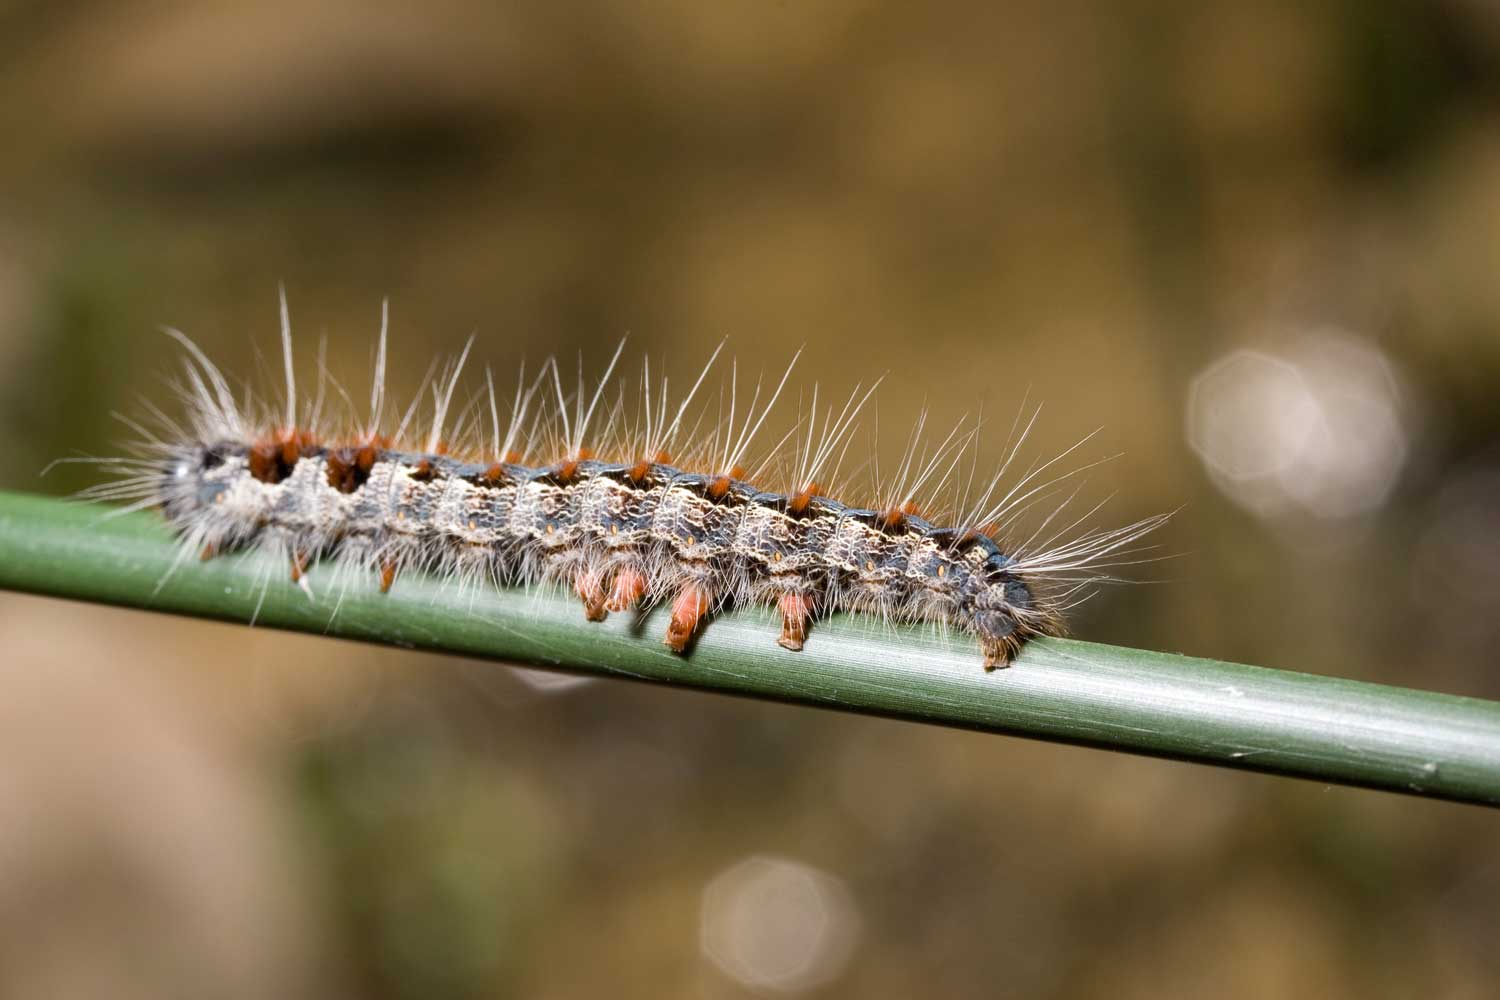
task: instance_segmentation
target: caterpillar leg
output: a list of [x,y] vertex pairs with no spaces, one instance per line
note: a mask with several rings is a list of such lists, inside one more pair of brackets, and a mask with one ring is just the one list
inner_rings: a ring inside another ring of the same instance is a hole
[[706,615],[711,603],[709,592],[700,585],[690,583],[685,585],[673,602],[671,617],[664,642],[674,652],[682,653],[692,638],[702,618]]
[[778,607],[783,617],[782,633],[777,640],[778,645],[788,650],[799,651],[804,647],[808,622],[812,615],[815,607],[813,598],[805,594],[785,593],[778,598]]
[[383,560],[380,564],[380,571],[379,588],[381,593],[388,593],[393,585],[397,571],[397,563],[392,560]]
[[313,595],[310,584],[306,577],[306,573],[310,562],[310,557],[306,550],[297,549],[292,552],[291,558],[290,579],[311,599]]
[[619,613],[633,608],[647,590],[648,582],[646,575],[638,569],[626,566],[616,572],[609,597],[604,606],[608,611]]
[[1035,634],[1035,630],[1026,628],[1010,606],[978,608],[971,620],[973,629],[984,656],[984,668],[987,672],[1007,667],[1023,645],[1028,635]]
[[583,601],[585,617],[588,621],[598,622],[607,619],[607,596],[604,586],[602,569],[583,569],[575,576],[574,589]]
[[988,672],[1008,667],[1022,645],[1022,641],[1012,634],[1001,637],[981,637],[981,647],[984,654],[984,670]]

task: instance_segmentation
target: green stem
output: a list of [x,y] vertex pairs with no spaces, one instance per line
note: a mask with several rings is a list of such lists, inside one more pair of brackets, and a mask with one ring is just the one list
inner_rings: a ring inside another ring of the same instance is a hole
[[353,581],[331,622],[331,566],[314,567],[309,576],[316,601],[288,582],[286,571],[245,556],[185,560],[169,574],[179,550],[161,520],[150,513],[116,516],[106,509],[0,491],[0,588],[245,623],[256,611],[263,626],[770,698],[791,702],[1500,806],[1500,703],[1326,677],[1066,640],[1033,641],[1009,670],[985,674],[977,647],[965,637],[942,639],[921,628],[888,629],[848,615],[817,623],[802,653],[780,650],[768,613],[751,610],[720,616],[711,623],[689,657],[674,656],[660,645],[666,614],[660,609],[638,622],[619,614],[600,626],[585,622],[576,600],[551,591],[484,587],[459,593],[413,573],[400,577],[390,594],[381,595],[372,581]]

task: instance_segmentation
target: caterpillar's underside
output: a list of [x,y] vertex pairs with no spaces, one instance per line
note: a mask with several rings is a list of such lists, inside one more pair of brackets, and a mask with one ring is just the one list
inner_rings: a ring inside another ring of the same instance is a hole
[[[738,464],[771,404],[736,423],[732,393],[728,418],[694,462],[675,464],[665,450],[680,433],[687,399],[668,422],[663,391],[653,406],[647,381],[643,429],[624,437],[613,459],[595,457],[582,443],[604,388],[566,395],[553,363],[528,391],[522,383],[503,440],[492,387],[489,395],[495,440],[460,459],[442,443],[441,432],[459,366],[432,387],[436,413],[424,442],[400,432],[382,436],[384,333],[368,423],[340,436],[315,432],[322,404],[298,411],[283,310],[288,379],[285,420],[247,421],[221,373],[185,338],[191,430],[157,414],[165,433],[146,432],[142,458],[110,460],[127,477],[95,494],[160,506],[186,547],[205,556],[248,546],[275,552],[289,561],[291,580],[301,582],[309,562],[330,557],[355,574],[368,573],[387,591],[405,570],[433,572],[471,584],[555,583],[576,591],[590,622],[633,608],[670,603],[666,645],[683,653],[707,615],[740,605],[774,605],[783,617],[779,646],[801,650],[811,621],[835,610],[869,614],[891,622],[932,621],[976,636],[988,669],[1006,665],[1029,637],[1062,634],[1061,605],[1102,562],[1160,523],[1159,517],[1110,531],[1090,531],[1030,554],[1005,551],[989,526],[1039,490],[1013,491],[987,514],[944,527],[919,515],[912,496],[951,456],[950,442],[903,467],[904,489],[889,503],[860,508],[824,495],[814,480],[846,446],[858,394],[837,415],[829,409],[819,435],[816,398],[792,488],[780,493],[757,486]],[[556,393],[554,460],[524,462],[517,446],[536,388],[549,373]],[[1027,473],[1026,487],[1046,465]]]

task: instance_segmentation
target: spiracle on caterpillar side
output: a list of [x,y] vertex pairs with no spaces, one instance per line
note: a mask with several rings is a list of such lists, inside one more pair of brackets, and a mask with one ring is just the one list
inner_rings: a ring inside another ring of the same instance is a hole
[[[276,407],[237,398],[229,380],[187,335],[168,329],[185,354],[178,394],[187,412],[185,425],[148,401],[146,423],[121,417],[137,436],[132,456],[98,460],[121,478],[84,492],[86,498],[161,509],[181,544],[177,562],[246,548],[266,555],[314,600],[307,572],[313,562],[332,561],[333,616],[350,587],[370,578],[387,592],[408,572],[429,573],[460,589],[542,583],[576,593],[588,622],[663,605],[671,609],[664,642],[673,652],[686,653],[706,621],[721,610],[748,605],[773,607],[781,618],[780,647],[799,651],[819,618],[842,610],[891,624],[921,622],[974,635],[989,669],[1006,666],[1030,637],[1064,634],[1064,615],[1116,566],[1143,560],[1137,542],[1171,515],[1156,515],[1112,530],[1085,527],[1103,504],[1072,516],[1076,488],[1023,536],[1016,526],[1095,464],[1057,471],[1092,435],[1047,461],[1033,461],[1004,487],[1041,410],[1017,410],[997,473],[976,485],[980,420],[960,422],[940,440],[928,441],[925,410],[918,416],[895,474],[882,478],[873,454],[852,473],[845,467],[856,429],[879,381],[828,401],[814,384],[809,404],[772,447],[756,446],[794,371],[796,355],[781,373],[742,384],[736,360],[715,406],[702,402],[703,389],[725,346],[719,344],[679,400],[644,358],[634,417],[627,417],[625,380],[614,377],[626,344],[622,341],[598,378],[588,378],[579,359],[576,387],[568,388],[555,358],[520,373],[505,405],[487,368],[483,390],[454,406],[474,339],[439,373],[435,365],[397,423],[386,410],[388,306],[383,306],[368,407],[357,405],[319,359],[318,393],[299,401],[289,311],[281,296],[282,397]],[[869,505],[848,503],[850,479],[867,465],[878,486]],[[330,386],[347,411],[341,422],[327,416]]]

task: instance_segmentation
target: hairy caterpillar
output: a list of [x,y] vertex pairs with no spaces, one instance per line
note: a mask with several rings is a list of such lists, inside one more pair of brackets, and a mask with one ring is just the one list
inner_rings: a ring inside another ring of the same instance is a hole
[[[744,468],[747,454],[788,381],[791,365],[772,389],[758,381],[747,407],[739,400],[737,368],[710,432],[687,420],[719,349],[680,402],[668,406],[666,379],[655,385],[645,362],[639,416],[627,429],[623,399],[604,404],[621,349],[591,389],[579,368],[577,389],[565,390],[558,363],[550,360],[528,381],[523,370],[503,423],[493,379],[456,420],[450,417],[459,376],[472,346],[424,389],[390,431],[385,386],[387,312],[384,308],[368,413],[335,429],[325,415],[326,374],[315,400],[299,405],[285,295],[280,303],[286,396],[278,414],[237,400],[228,380],[190,339],[169,329],[186,353],[180,391],[189,412],[185,427],[148,404],[156,430],[127,419],[140,438],[131,457],[98,459],[121,476],[85,495],[161,509],[189,558],[251,547],[276,554],[312,598],[304,572],[315,559],[336,559],[339,587],[373,576],[384,593],[408,570],[438,573],[467,584],[553,583],[577,592],[587,620],[666,602],[672,611],[664,643],[678,653],[686,651],[704,619],[721,609],[748,604],[775,606],[783,618],[779,646],[799,651],[813,620],[839,610],[950,627],[977,637],[987,670],[1006,666],[1029,637],[1062,634],[1068,603],[1167,515],[1108,530],[1080,530],[1086,515],[1063,525],[1060,506],[1014,550],[999,540],[1023,512],[1071,474],[1045,479],[1059,458],[1035,464],[997,500],[999,484],[1037,415],[1009,443],[1001,471],[966,512],[946,520],[924,515],[917,498],[947,489],[975,432],[954,431],[938,446],[920,447],[920,420],[898,475],[879,503],[856,506],[830,495],[861,409],[874,389],[857,389],[840,405],[820,407],[815,387],[810,409],[772,451],[792,454],[781,489],[769,489]],[[417,406],[430,395],[434,411],[423,432],[415,432]],[[488,436],[473,415],[487,402]],[[451,418],[460,448],[444,437]]]

